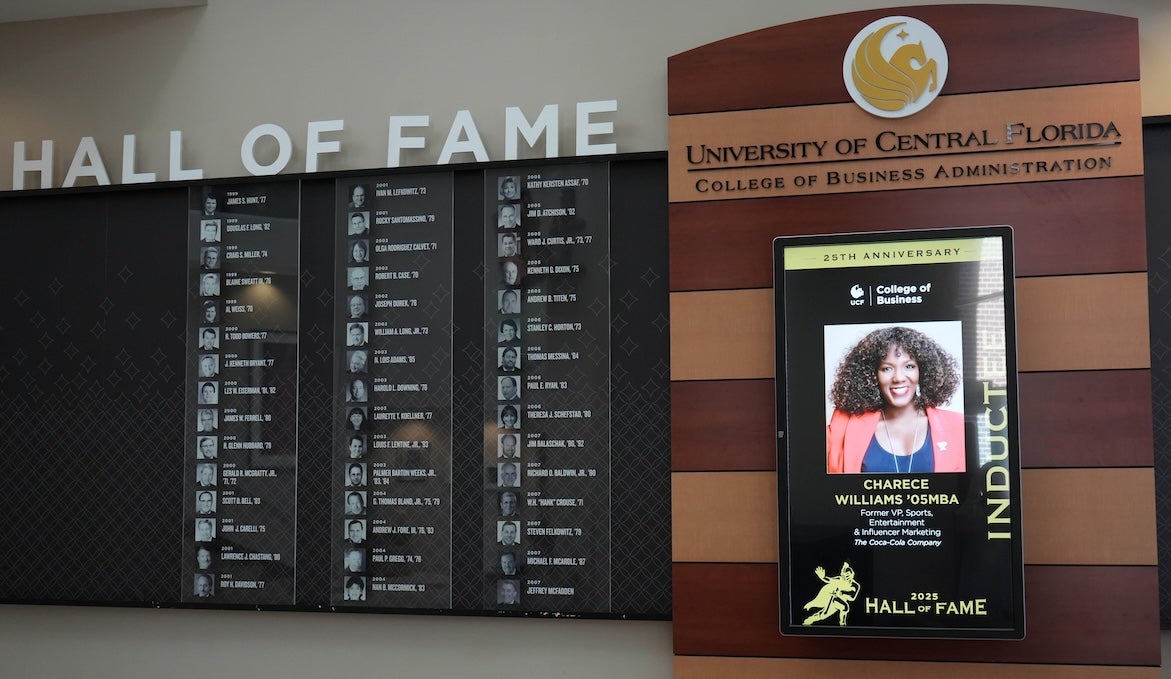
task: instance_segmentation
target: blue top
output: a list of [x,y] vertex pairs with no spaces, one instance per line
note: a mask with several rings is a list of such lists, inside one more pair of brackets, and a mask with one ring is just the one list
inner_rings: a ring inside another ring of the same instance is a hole
[[877,439],[877,432],[872,438],[863,458],[861,468],[861,473],[927,473],[934,472],[934,459],[930,427],[928,427],[923,445],[913,455],[897,456],[882,448]]

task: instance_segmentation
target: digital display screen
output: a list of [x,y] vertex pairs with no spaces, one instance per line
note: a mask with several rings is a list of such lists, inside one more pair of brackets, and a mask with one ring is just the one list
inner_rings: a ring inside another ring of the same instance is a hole
[[981,228],[776,238],[774,242],[777,366],[778,471],[781,560],[781,631],[792,635],[1022,638],[1024,633],[1012,240],[1010,227]]

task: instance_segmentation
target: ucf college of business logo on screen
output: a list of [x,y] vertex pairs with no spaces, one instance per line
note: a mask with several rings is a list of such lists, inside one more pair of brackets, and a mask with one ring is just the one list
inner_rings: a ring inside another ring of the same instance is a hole
[[948,68],[947,52],[942,40],[935,30],[920,20],[904,16],[891,16],[874,21],[858,32],[845,53],[843,67],[845,85],[853,100],[864,110],[883,118],[900,118],[912,115],[924,109],[936,98],[946,79]]

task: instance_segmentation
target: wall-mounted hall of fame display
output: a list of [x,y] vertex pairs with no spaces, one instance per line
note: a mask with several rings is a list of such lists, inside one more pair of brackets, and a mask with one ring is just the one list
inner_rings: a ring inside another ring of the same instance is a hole
[[297,498],[297,450],[294,421],[297,413],[299,214],[299,187],[286,183],[199,186],[189,189],[189,259],[187,404],[183,456],[185,469],[183,567],[183,600],[202,603],[291,605],[295,599],[294,564],[296,547],[295,505]]
[[1023,638],[1024,626],[1012,235],[1009,227],[976,228],[776,238],[774,243],[777,362],[778,469],[781,561],[781,632],[793,635]]
[[[0,602],[284,610],[665,619],[671,614],[669,339],[664,161],[660,153],[633,156],[350,172],[330,176],[222,179],[115,189],[100,187],[9,196],[0,203],[0,224],[13,248],[56,255],[13,262],[6,316],[26,319],[35,332],[0,332],[0,400],[7,404],[7,464],[0,488],[22,510],[0,537],[13,548],[0,555]],[[48,578],[41,554],[73,579]],[[47,516],[34,507],[69,507]]]
[[484,262],[490,262],[484,293],[486,317],[484,340],[484,417],[488,430],[484,450],[483,537],[484,605],[543,611],[596,610],[609,602],[610,507],[609,178],[605,163],[485,173],[485,195],[495,197],[485,211]]
[[[615,609],[612,533],[611,498],[632,491],[616,488],[611,471],[611,165],[597,162],[507,168],[476,173],[478,205],[456,196],[472,190],[472,174],[433,172],[351,176],[336,181],[334,200],[333,355],[330,600],[335,607],[606,615]],[[468,384],[478,385],[480,407],[459,396]],[[475,287],[469,286],[466,269],[474,267]]]
[[337,219],[336,283],[335,374],[333,545],[333,602],[344,605],[439,609],[451,607],[452,324],[453,250],[453,181],[451,173],[351,178],[337,183]]

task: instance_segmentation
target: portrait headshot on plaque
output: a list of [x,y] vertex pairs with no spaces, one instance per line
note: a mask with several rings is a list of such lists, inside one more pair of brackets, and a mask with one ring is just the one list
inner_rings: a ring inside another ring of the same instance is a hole
[[216,513],[216,504],[215,491],[205,490],[201,490],[196,493],[196,513],[199,515],[210,515]]
[[512,289],[504,289],[497,292],[498,300],[498,310],[500,314],[517,314],[521,313],[520,294],[518,290]]
[[520,486],[520,470],[518,464],[510,462],[497,463],[497,483],[498,487],[513,488]]
[[365,347],[368,343],[368,322],[351,322],[347,324],[347,330],[346,341],[347,347]]
[[365,544],[366,535],[366,519],[350,519],[344,523],[345,541],[348,545],[357,546]]
[[210,246],[201,248],[201,269],[206,270],[218,270],[220,267],[220,255],[219,248],[214,246]]
[[346,393],[347,402],[364,403],[368,401],[368,391],[366,381],[362,379],[354,379],[349,382]]
[[210,515],[216,513],[216,495],[215,491],[207,490],[201,490],[196,492],[195,506],[197,515]]
[[366,381],[362,379],[352,379],[347,386],[346,398],[347,402],[358,403],[364,403],[368,401],[368,390]]
[[350,241],[349,256],[349,264],[367,266],[370,264],[369,251],[369,245],[367,240],[363,239],[358,239]]
[[349,267],[347,270],[347,286],[350,291],[355,292],[359,292],[367,290],[369,286],[369,267]]
[[348,219],[348,236],[367,236],[369,232],[369,213],[365,211],[351,212]]
[[524,265],[519,259],[510,259],[500,262],[500,279],[503,284],[510,286],[516,286],[520,284],[525,272]]
[[518,257],[520,254],[519,235],[513,232],[498,234],[498,250],[497,257],[506,258]]
[[365,556],[365,550],[355,547],[347,547],[344,553],[344,570],[347,574],[358,573],[364,573],[366,569]]
[[212,378],[218,376],[219,356],[214,354],[206,354],[200,356],[199,363],[199,376],[202,378]]
[[343,600],[348,601],[366,601],[366,594],[365,577],[354,575],[345,579],[345,586],[343,594]]
[[360,516],[365,514],[366,498],[366,491],[348,491],[344,497],[344,502],[345,514],[348,516]]
[[217,458],[217,436],[199,436],[197,439],[197,459],[204,460],[213,460]]
[[202,405],[214,405],[218,404],[218,387],[216,382],[209,381],[199,382],[198,395],[198,403]]
[[365,431],[367,424],[367,418],[366,407],[362,406],[354,406],[347,411],[346,428],[352,431]]
[[364,463],[349,463],[346,468],[345,482],[347,487],[361,487],[366,485],[366,467]]
[[201,206],[202,217],[209,217],[214,216],[218,213],[219,203],[218,195],[208,189],[203,195]]
[[509,430],[520,428],[520,414],[518,409],[513,404],[498,406],[498,424],[499,428]]
[[521,365],[519,349],[515,347],[502,347],[497,349],[498,353],[498,363],[497,368],[499,372],[510,373],[519,372]]
[[202,408],[197,410],[197,433],[216,433],[218,430],[218,412],[214,409]]
[[962,330],[960,321],[933,321],[898,325],[856,324],[825,327],[827,403],[826,469],[828,473],[902,473],[963,472],[966,466],[962,382]]
[[220,232],[220,219],[203,219],[200,223],[200,241],[203,243],[218,243],[221,241]]
[[214,596],[214,589],[213,578],[210,574],[202,573],[197,573],[194,577],[194,589],[193,593],[196,598],[209,598]]
[[498,388],[497,398],[501,401],[518,401],[520,398],[520,388],[519,379],[514,376],[497,376]]
[[212,327],[203,327],[200,331],[200,339],[198,349],[201,351],[215,351],[219,349],[219,335],[218,328]]
[[506,546],[519,545],[521,541],[519,521],[497,521],[497,536],[499,544]]
[[512,517],[518,515],[518,499],[516,493],[509,491],[500,492],[498,502],[501,516],[506,517]]
[[220,296],[220,281],[219,274],[215,273],[205,273],[200,276],[199,291],[200,296],[205,297]]
[[212,541],[215,537],[215,523],[213,519],[205,518],[195,519],[195,542],[204,543]]
[[520,222],[519,206],[511,204],[503,204],[498,209],[498,228],[505,229],[514,229],[518,227]]
[[350,460],[358,460],[364,458],[367,450],[366,436],[363,434],[353,434],[348,437],[346,444],[346,453]]
[[503,576],[514,576],[518,574],[517,558],[517,554],[511,551],[507,551],[500,554],[500,571]]
[[347,372],[350,374],[363,374],[367,372],[368,368],[368,354],[366,350],[360,349],[347,351]]
[[498,334],[498,343],[512,343],[520,340],[520,334],[519,325],[517,321],[513,319],[506,319],[500,323]]
[[498,186],[497,201],[516,201],[520,199],[520,186],[519,177],[510,175],[498,178]]
[[349,194],[348,209],[353,210],[364,210],[368,208],[368,201],[369,191],[367,186],[363,184],[358,184],[350,187]]
[[348,320],[352,321],[357,320],[365,320],[368,314],[368,304],[365,296],[357,294],[349,295],[347,306],[349,313]]
[[196,466],[196,482],[199,487],[204,488],[215,487],[217,484],[216,471],[216,465],[212,463],[201,463]]
[[220,322],[220,318],[218,306],[218,301],[214,300],[204,300],[202,304],[203,308],[203,323],[215,324]]
[[212,552],[208,547],[201,545],[196,548],[196,567],[198,570],[205,571],[210,569],[213,564]]
[[500,605],[518,605],[520,602],[520,586],[518,580],[509,579],[507,580],[502,580],[497,583],[497,603]]
[[498,435],[498,457],[506,459],[515,459],[521,457],[521,448],[519,438],[516,434],[508,433]]

